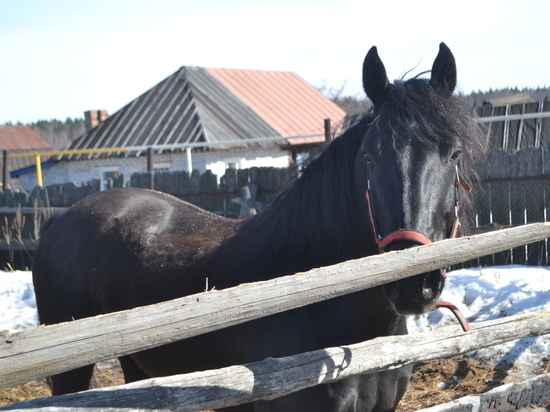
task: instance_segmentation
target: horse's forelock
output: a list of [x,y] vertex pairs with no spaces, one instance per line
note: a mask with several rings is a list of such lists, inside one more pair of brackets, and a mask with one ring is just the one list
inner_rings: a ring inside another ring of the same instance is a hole
[[[480,126],[473,121],[474,113],[460,97],[455,95],[449,96],[440,93],[430,85],[427,79],[413,78],[405,81],[396,81],[391,87],[390,97],[379,111],[379,121],[386,121],[393,132],[393,139],[399,139],[405,135],[399,130],[407,130],[406,136],[427,145],[438,145],[442,143],[453,143],[458,140],[461,144],[462,153],[459,159],[459,167],[464,178],[469,184],[474,185],[477,180],[476,165],[484,156],[486,151],[485,136]],[[461,190],[460,197],[464,219],[463,233],[467,231],[473,217],[473,199],[471,194]],[[415,128],[409,127],[413,121]]]

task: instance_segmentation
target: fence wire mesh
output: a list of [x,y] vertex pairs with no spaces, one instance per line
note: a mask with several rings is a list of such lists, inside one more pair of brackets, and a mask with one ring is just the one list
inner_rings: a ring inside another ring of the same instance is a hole
[[[548,222],[550,203],[550,176],[539,176],[534,177],[515,177],[503,178],[496,181],[485,181],[480,184],[476,196],[476,227],[472,232],[477,234],[509,227],[538,222]],[[504,265],[550,266],[550,249],[547,240],[526,245],[464,263],[452,268]]]

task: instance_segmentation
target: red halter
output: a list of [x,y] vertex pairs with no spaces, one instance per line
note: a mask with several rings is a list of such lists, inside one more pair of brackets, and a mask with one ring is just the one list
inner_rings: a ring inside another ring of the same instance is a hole
[[[392,243],[399,240],[407,240],[412,241],[421,245],[432,243],[431,239],[419,232],[412,230],[399,229],[383,237],[377,232],[376,223],[373,212],[370,191],[370,178],[369,181],[369,186],[366,192],[366,197],[370,224],[374,234],[374,239],[378,246],[381,252],[386,251],[387,247]],[[458,193],[456,196],[454,211],[454,219],[449,238],[456,238],[460,226]],[[456,165],[456,179],[455,188],[462,186],[466,191],[471,191],[471,187],[465,182]]]

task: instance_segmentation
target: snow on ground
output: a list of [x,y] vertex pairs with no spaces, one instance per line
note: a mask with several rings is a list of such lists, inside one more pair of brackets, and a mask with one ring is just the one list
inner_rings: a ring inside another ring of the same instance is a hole
[[31,272],[22,271],[8,272],[0,271],[0,334],[4,331],[14,332],[34,327],[38,325],[38,318],[36,308],[36,302],[35,298]]
[[[502,266],[462,270],[450,272],[441,300],[451,302],[457,305],[469,322],[495,319],[528,311],[550,311],[550,267]],[[38,320],[31,272],[0,272],[0,331],[15,332],[37,326]],[[537,365],[544,358],[550,356],[550,335],[536,338],[528,338],[489,348],[483,349],[471,354],[474,358],[488,360],[494,364],[501,362],[513,363],[517,369],[513,372],[519,377],[524,378],[530,377]],[[408,317],[408,325],[410,333],[425,331],[440,326],[457,323],[454,317],[449,310],[437,310],[421,316]]]
[[[537,312],[550,311],[550,267],[532,267],[515,265],[461,270],[450,272],[440,300],[452,302],[458,307],[469,322],[490,320],[526,312]],[[534,376],[533,372],[542,359],[550,356],[550,334],[535,338],[527,338],[483,349],[470,354],[474,358],[487,361],[491,364],[510,364],[516,366],[509,374],[525,379]],[[415,316],[408,319],[409,333],[425,331],[435,327],[458,323],[451,311],[443,309],[420,316]]]

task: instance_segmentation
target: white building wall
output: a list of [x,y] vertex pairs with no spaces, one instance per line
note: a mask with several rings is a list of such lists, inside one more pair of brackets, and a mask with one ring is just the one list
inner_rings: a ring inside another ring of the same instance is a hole
[[[145,154],[139,157],[96,159],[92,160],[62,161],[51,167],[42,170],[43,178],[43,186],[69,182],[74,182],[78,185],[93,179],[102,179],[105,172],[112,172],[116,171],[124,176],[124,186],[128,185],[132,173],[147,172],[147,158]],[[203,173],[208,169],[219,177],[223,175],[229,164],[234,164],[239,169],[254,167],[288,167],[290,163],[290,155],[288,151],[282,150],[277,146],[267,148],[257,147],[241,148],[229,150],[193,151],[191,155],[192,163],[192,169],[196,169]],[[154,163],[155,169],[174,171],[189,170],[186,152],[160,154],[154,155]],[[28,173],[19,177],[20,187],[29,192],[36,187],[36,173]]]
[[254,167],[288,167],[290,163],[290,155],[288,151],[282,150],[278,147],[273,147],[269,148],[248,148],[236,149],[229,151],[193,152],[193,169],[197,169],[201,171],[211,170],[219,178],[225,174],[225,170],[230,165],[239,169],[244,169]]

